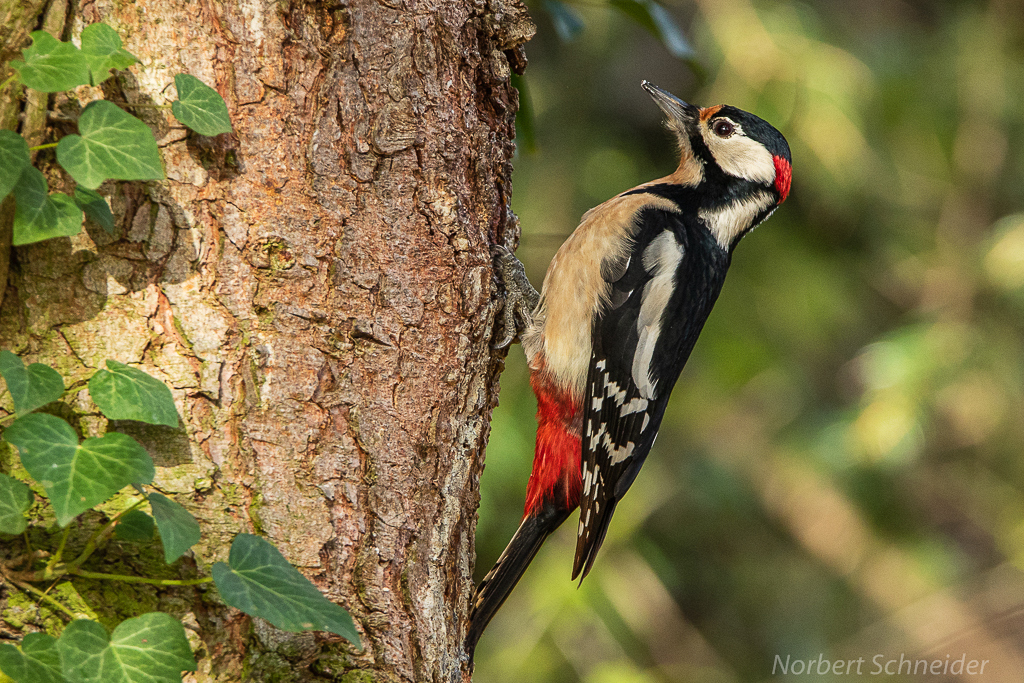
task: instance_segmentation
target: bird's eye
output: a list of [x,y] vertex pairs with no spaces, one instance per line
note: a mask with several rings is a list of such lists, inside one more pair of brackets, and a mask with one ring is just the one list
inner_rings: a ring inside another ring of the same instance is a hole
[[722,138],[729,138],[735,131],[735,125],[730,121],[726,119],[718,119],[712,124],[711,128],[715,134]]

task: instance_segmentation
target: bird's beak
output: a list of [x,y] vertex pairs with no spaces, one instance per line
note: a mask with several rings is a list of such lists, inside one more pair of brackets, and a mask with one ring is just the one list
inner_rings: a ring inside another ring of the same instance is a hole
[[685,129],[698,120],[699,116],[699,107],[685,102],[668,92],[645,80],[641,84],[668,118],[670,126],[677,127],[680,123]]
[[675,135],[678,144],[680,159],[679,166],[675,174],[678,184],[697,186],[703,177],[703,164],[694,154],[691,136],[697,135],[701,111],[699,107],[685,102],[668,92],[644,80],[641,84],[666,116],[666,125]]

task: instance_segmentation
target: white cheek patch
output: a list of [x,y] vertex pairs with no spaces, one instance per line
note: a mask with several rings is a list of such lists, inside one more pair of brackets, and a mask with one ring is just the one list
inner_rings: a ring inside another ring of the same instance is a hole
[[655,399],[656,381],[651,378],[651,366],[663,316],[674,289],[674,276],[685,252],[671,231],[664,231],[653,240],[643,253],[643,266],[654,277],[645,285],[642,295],[640,312],[637,322],[638,340],[631,369],[632,378],[642,398],[649,400]]
[[760,143],[745,136],[739,124],[735,124],[735,132],[727,138],[721,138],[709,129],[703,122],[700,127],[703,138],[719,167],[727,174],[754,182],[770,185],[774,184],[776,173],[774,158],[770,152]]

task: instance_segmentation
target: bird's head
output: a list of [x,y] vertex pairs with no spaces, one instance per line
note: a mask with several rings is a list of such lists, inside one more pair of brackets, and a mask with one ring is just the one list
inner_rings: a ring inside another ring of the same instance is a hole
[[675,133],[680,149],[680,166],[673,176],[678,183],[698,189],[702,199],[700,209],[708,211],[745,204],[758,207],[749,220],[728,228],[722,237],[732,244],[741,236],[766,218],[789,194],[792,174],[790,149],[786,140],[778,130],[759,117],[729,105],[719,105],[703,108],[684,102],[670,93],[644,80],[642,85],[665,114],[667,126]]

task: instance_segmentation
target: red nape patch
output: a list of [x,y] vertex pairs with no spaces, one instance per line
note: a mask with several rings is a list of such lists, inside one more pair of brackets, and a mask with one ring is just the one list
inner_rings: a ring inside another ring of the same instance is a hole
[[561,391],[550,382],[542,378],[543,372],[533,372],[531,382],[538,401],[537,421],[538,425],[534,464],[528,485],[524,517],[539,510],[546,498],[570,511],[578,506],[582,487],[581,464],[581,437],[572,426],[579,408],[578,403],[569,392]]
[[780,195],[780,203],[786,200],[790,191],[792,175],[791,165],[789,161],[779,156],[774,156],[774,164],[776,171],[775,186]]

